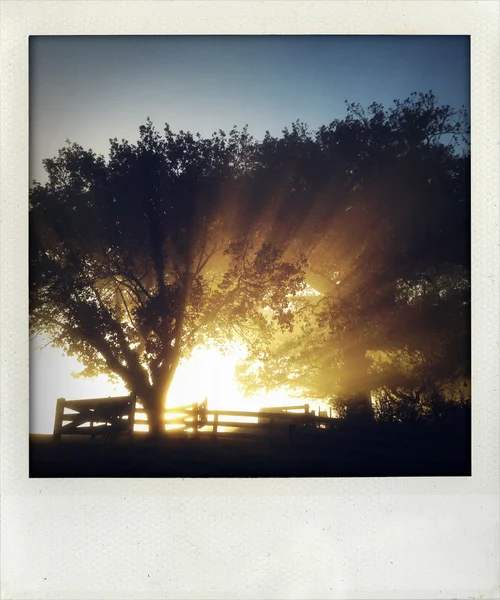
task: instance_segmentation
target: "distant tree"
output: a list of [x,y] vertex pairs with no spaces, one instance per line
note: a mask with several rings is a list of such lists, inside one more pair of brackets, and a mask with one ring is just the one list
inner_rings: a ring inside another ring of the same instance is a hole
[[165,399],[180,360],[198,345],[242,338],[255,347],[267,345],[277,330],[291,328],[293,320],[288,299],[303,288],[303,261],[284,261],[280,250],[267,241],[254,245],[241,225],[236,202],[252,163],[254,144],[246,130],[217,133],[207,140],[184,132],[174,134],[167,125],[162,136],[148,119],[136,144],[111,140],[109,161],[69,141],[56,158],[43,161],[48,177],[47,184],[34,183],[30,192],[30,331],[46,333],[54,344],[84,364],[83,376],[91,377],[99,373],[117,376],[139,397],[147,412],[152,435],[161,433]]
[[[262,224],[274,238],[287,247],[289,256],[304,252],[308,259],[306,274],[308,284],[322,295],[308,297],[309,308],[303,307],[292,337],[278,339],[269,355],[260,362],[260,370],[240,368],[240,376],[250,389],[284,385],[310,396],[344,399],[352,412],[373,414],[369,391],[382,387],[407,393],[436,378],[466,377],[470,370],[470,158],[468,143],[469,128],[467,114],[439,104],[431,92],[395,102],[390,110],[374,103],[366,111],[356,104],[347,105],[347,116],[313,132],[299,122],[277,139],[267,134],[259,148],[262,188],[269,191],[261,206]],[[403,364],[398,358],[402,353],[413,358]]]

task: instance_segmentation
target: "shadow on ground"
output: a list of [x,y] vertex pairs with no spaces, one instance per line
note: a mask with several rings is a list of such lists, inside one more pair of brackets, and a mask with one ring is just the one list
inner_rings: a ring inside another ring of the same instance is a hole
[[471,476],[471,450],[470,425],[451,428],[371,426],[367,428],[353,428],[342,430],[284,431],[274,435],[248,435],[236,432],[214,436],[210,433],[201,432],[197,435],[172,433],[159,442],[153,444],[145,435],[136,434],[133,440],[125,438],[110,442],[78,436],[64,436],[60,442],[53,441],[52,436],[30,435],[30,477],[366,477],[409,476]]

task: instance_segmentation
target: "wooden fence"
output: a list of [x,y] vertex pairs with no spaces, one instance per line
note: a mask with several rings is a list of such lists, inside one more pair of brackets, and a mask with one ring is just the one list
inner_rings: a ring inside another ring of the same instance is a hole
[[57,400],[54,430],[54,439],[60,439],[62,434],[83,435],[91,435],[92,437],[114,433],[127,432],[132,435],[135,422],[136,396],[132,394],[129,396],[119,397],[76,400],[69,401],[63,398]]
[[[166,428],[191,432],[210,431],[215,435],[223,431],[244,429],[250,433],[269,433],[286,430],[291,432],[294,428],[331,428],[340,420],[323,416],[319,417],[309,410],[309,404],[268,408],[258,411],[208,410],[205,402],[166,409],[164,416]],[[136,395],[123,397],[74,400],[58,399],[57,403],[54,430],[54,439],[60,439],[62,434],[90,435],[94,438],[98,435],[117,435],[121,433],[134,434],[134,425],[147,425],[148,421],[144,409],[137,405]]]

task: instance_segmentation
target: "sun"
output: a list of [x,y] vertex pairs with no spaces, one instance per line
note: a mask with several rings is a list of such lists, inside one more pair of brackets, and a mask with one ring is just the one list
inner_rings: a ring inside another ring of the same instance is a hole
[[184,361],[179,365],[167,397],[167,406],[174,407],[207,400],[208,408],[212,410],[228,409],[246,411],[257,411],[265,406],[290,404],[290,396],[284,391],[248,396],[244,395],[235,377],[236,366],[248,355],[244,345],[234,344],[225,352],[215,347],[202,347],[195,349],[189,359]]
[[[223,351],[215,346],[199,347],[194,350],[189,358],[181,362],[176,372],[165,403],[169,408],[207,401],[208,409],[221,411],[226,410],[248,412],[256,412],[266,407],[273,407],[308,404],[312,410],[320,408],[317,402],[304,399],[291,398],[288,392],[283,389],[257,394],[245,395],[241,389],[236,378],[236,366],[247,357],[247,351],[244,345],[234,343]],[[233,417],[232,420],[252,421],[252,417]],[[135,430],[147,430],[147,425],[135,424]],[[167,429],[177,427],[167,425]],[[222,426],[221,430],[227,429]]]
[[[264,392],[259,394],[245,395],[241,389],[236,378],[236,366],[248,355],[245,346],[235,343],[223,351],[215,346],[199,347],[194,350],[189,358],[182,361],[177,369],[166,399],[166,407],[171,408],[207,401],[208,410],[225,410],[251,412],[258,412],[261,408],[309,404],[311,410],[326,410],[327,407],[316,401],[305,398],[291,398],[288,392],[284,389],[278,389],[271,392]],[[136,423],[134,430],[139,431],[146,431],[149,427],[145,424]],[[144,413],[139,410],[135,416],[145,417]]]
[[[194,350],[189,358],[183,360],[178,367],[166,399],[166,407],[171,408],[206,401],[210,410],[254,411],[258,412],[261,408],[309,404],[312,410],[326,410],[327,407],[305,397],[291,398],[286,390],[280,389],[267,393],[254,394],[246,396],[241,389],[236,378],[236,366],[248,355],[245,346],[235,343],[224,352],[215,346],[199,347]],[[112,384],[104,374],[92,380],[75,379],[69,375],[82,369],[76,358],[64,356],[58,348],[48,347],[41,352],[34,345],[30,358],[30,433],[52,433],[53,429],[56,401],[58,397],[64,397],[69,400],[129,395],[123,384]],[[139,431],[149,429],[146,424],[136,423],[135,430]],[[137,415],[145,416],[142,409],[138,407]]]

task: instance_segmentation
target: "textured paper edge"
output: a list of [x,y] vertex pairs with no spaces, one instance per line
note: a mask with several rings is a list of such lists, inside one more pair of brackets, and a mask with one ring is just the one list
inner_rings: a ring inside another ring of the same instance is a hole
[[[498,533],[498,388],[499,240],[498,227],[499,169],[498,2],[139,2],[1,2],[1,352],[2,598],[279,598],[323,598],[498,597],[497,580],[479,577],[461,589],[441,584],[452,580],[450,574],[430,572],[410,583],[403,578],[411,572],[416,544],[407,549],[408,558],[400,573],[392,572],[389,561],[376,565],[384,571],[386,586],[371,589],[372,542],[343,551],[365,563],[365,570],[351,564],[337,572],[314,575],[319,556],[333,555],[341,542],[328,539],[326,547],[310,537],[318,528],[318,521],[308,529],[296,524],[287,527],[282,516],[302,514],[307,523],[307,505],[323,515],[324,527],[339,532],[342,522],[354,523],[347,534],[354,538],[360,527],[374,527],[383,553],[385,522],[389,531],[393,524],[385,508],[394,505],[414,540],[423,521],[434,525],[435,539],[428,539],[428,553],[439,552],[444,539],[450,548],[460,548],[465,557],[471,544],[470,533],[460,522],[472,510],[481,524]],[[28,35],[83,34],[233,33],[312,33],[471,34],[472,47],[473,255],[473,361],[474,461],[472,478],[283,480],[28,480],[28,450],[27,236],[28,136],[27,47]],[[86,530],[85,510],[90,502],[101,511],[103,531],[122,544],[123,561],[138,554],[137,539],[147,545],[159,525],[164,528],[165,545],[156,556],[163,564],[172,560],[168,538],[196,540],[195,547],[178,545],[184,554],[180,564],[188,571],[170,575],[170,583],[161,580],[161,575],[145,577],[146,566],[138,561],[135,579],[123,571],[123,586],[115,578],[105,585],[105,570],[95,557],[106,563],[106,552]],[[256,584],[242,564],[243,580],[230,567],[231,553],[249,557],[268,546],[289,560],[299,531],[299,548],[311,549],[287,579],[281,569],[265,572],[265,557],[255,573],[265,584]],[[87,544],[87,553],[60,545],[50,534],[60,514],[74,506],[73,535]],[[67,567],[76,566],[75,556],[87,556],[71,590],[60,588],[58,574],[66,565],[51,562],[50,554],[67,556]],[[214,526],[223,527],[221,505],[241,546],[219,548],[213,537]],[[22,550],[32,544],[40,547],[40,569],[26,570]],[[112,536],[118,524],[135,520],[142,525],[134,537]],[[207,553],[217,547],[219,572],[206,572]],[[439,524],[451,510],[456,512],[456,527],[445,530]],[[346,587],[338,576],[354,569],[358,575]],[[229,583],[214,587],[210,581],[219,581],[221,572]],[[371,521],[362,525],[359,512],[369,514]],[[151,512],[144,521],[140,506],[148,506]],[[498,544],[493,544],[490,554],[498,560]],[[283,538],[281,550],[271,540]],[[45,579],[39,577],[41,567],[48,573]],[[276,523],[285,528],[278,536]],[[203,576],[193,578],[191,568]]]

